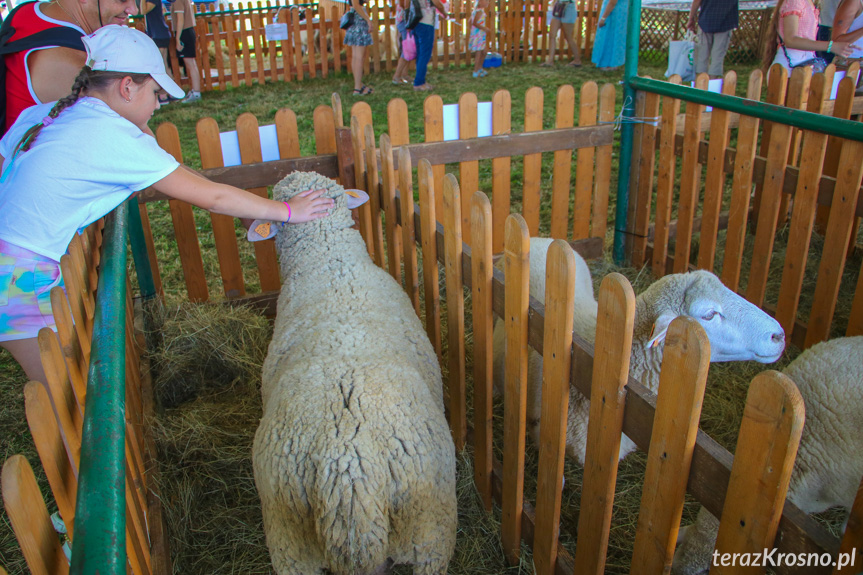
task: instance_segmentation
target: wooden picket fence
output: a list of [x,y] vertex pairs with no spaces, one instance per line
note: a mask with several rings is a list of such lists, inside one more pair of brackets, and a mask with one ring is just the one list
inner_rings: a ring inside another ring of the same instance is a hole
[[[226,87],[282,81],[298,81],[348,70],[351,49],[343,44],[344,33],[339,27],[339,19],[345,9],[345,3],[328,1],[312,4],[280,5],[269,0],[265,2],[240,2],[223,11],[215,11],[199,6],[196,23],[198,67],[201,73],[203,90],[222,90]],[[551,9],[542,1],[507,0],[499,2],[497,18],[490,6],[488,21],[493,33],[488,36],[488,50],[501,53],[506,62],[540,61],[547,57],[550,41],[546,12]],[[430,65],[433,70],[472,65],[472,54],[468,51],[469,21],[473,6],[471,0],[451,0],[452,19],[441,20]],[[372,21],[371,32],[375,43],[367,49],[366,72],[393,71],[398,59],[398,43],[394,7],[389,2],[370,2],[367,8]],[[585,59],[590,57],[600,3],[596,0],[579,0],[579,20],[576,31]],[[174,75],[184,87],[189,83],[173,51],[169,50],[170,65]],[[284,39],[268,39],[267,26],[283,26]],[[559,34],[557,55],[562,60],[570,57],[563,38]],[[142,30],[145,22],[140,17],[133,19],[133,25]]]
[[[539,88],[528,89],[524,113],[525,133],[512,133],[511,96],[505,89],[493,94],[492,136],[477,139],[477,98],[471,92],[460,97],[460,141],[443,142],[443,99],[433,94],[423,104],[425,143],[410,144],[407,103],[397,98],[388,104],[387,128],[391,147],[408,149],[415,162],[424,157],[431,162],[434,182],[441,188],[447,164],[456,165],[463,181],[478,187],[480,161],[490,160],[493,171],[491,190],[496,224],[493,239],[496,253],[503,251],[503,223],[511,208],[511,187],[522,188],[522,211],[533,236],[539,233],[543,178],[542,153],[554,153],[550,231],[555,238],[592,239],[594,253],[600,253],[607,229],[615,91],[613,84],[600,87],[591,81],[581,87],[578,123],[575,127],[575,88],[563,85],[556,93],[556,117],[553,129],[543,127],[544,92]],[[242,187],[261,194],[292,170],[311,170],[344,181],[364,159],[366,144],[355,150],[349,135],[338,131],[344,120],[339,99],[334,95],[335,106],[318,105],[314,113],[315,156],[299,157],[299,135],[295,113],[285,108],[276,113],[275,122],[281,160],[260,164],[262,156],[257,119],[251,114],[240,115],[236,125],[243,164],[252,166],[223,167],[219,128],[215,120],[204,117],[196,126],[203,173],[212,179]],[[278,267],[272,242],[255,242],[256,270],[243,269],[236,237],[234,218],[210,213],[224,296],[233,299],[251,295],[246,288],[248,275],[257,272],[262,293],[280,289]],[[187,297],[192,301],[207,301],[210,297],[192,206],[176,200],[169,201]],[[150,230],[147,203],[166,199],[150,190],[139,195],[141,213],[157,290],[162,291],[160,267]],[[160,145],[182,162],[178,131],[173,124],[163,123],[155,132]],[[357,119],[361,138],[372,128],[371,108],[364,102],[356,102],[351,109],[350,116]],[[522,182],[512,181],[512,158],[523,160]],[[471,241],[467,206],[464,210],[465,241]],[[363,177],[357,177],[357,187],[370,190]],[[574,207],[570,213],[570,190],[575,187]]]
[[[89,369],[96,311],[96,293],[99,277],[103,220],[99,220],[73,239],[60,264],[65,287],[54,287],[49,294],[57,331],[44,327],[38,334],[40,357],[46,376],[46,382],[29,381],[23,389],[27,422],[55,503],[71,542],[74,534],[88,378],[94,376]],[[126,538],[118,544],[126,545],[128,573],[135,575],[166,574],[172,571],[158,485],[155,445],[146,421],[153,416],[154,403],[148,372],[141,367],[142,336],[134,327],[134,309],[129,278],[125,277],[126,290],[125,311],[125,500]],[[29,462],[23,455],[13,455],[4,463],[2,477],[4,506],[31,573],[68,574],[69,566]]]
[[[829,338],[842,282],[856,281],[855,295],[845,335],[863,335],[863,275],[844,274],[846,263],[859,247],[855,247],[863,205],[860,189],[863,172],[863,144],[775,123],[759,126],[759,120],[748,116],[737,117],[737,149],[728,147],[730,113],[714,109],[709,118],[709,143],[701,139],[705,127],[703,106],[687,102],[682,135],[678,134],[680,101],[642,92],[638,98],[636,116],[659,117],[659,125],[638,125],[629,222],[629,251],[634,266],[649,264],[656,276],[685,271],[693,267],[710,270],[721,265],[721,279],[727,286],[769,312],[774,313],[793,343],[802,349]],[[841,81],[835,102],[829,100],[834,70],[832,66],[823,74],[809,75],[805,69],[795,69],[789,80],[784,69],[776,65],[769,74],[766,102],[822,113],[829,109],[833,116],[847,119],[863,110],[863,102],[854,98],[855,81],[849,76]],[[823,250],[816,261],[819,271],[807,323],[801,319],[800,303],[813,230],[823,237]],[[787,245],[781,272],[770,270],[778,230],[787,226]],[[760,101],[762,74],[755,70],[748,80],[747,98]],[[770,274],[782,274],[778,296],[767,293]],[[726,76],[724,92],[733,94],[736,78],[732,72]],[[706,88],[707,79],[705,74],[696,81],[696,87]],[[679,178],[676,174],[677,158],[681,158]],[[730,194],[727,180],[731,173]],[[724,242],[719,232],[725,230]]]

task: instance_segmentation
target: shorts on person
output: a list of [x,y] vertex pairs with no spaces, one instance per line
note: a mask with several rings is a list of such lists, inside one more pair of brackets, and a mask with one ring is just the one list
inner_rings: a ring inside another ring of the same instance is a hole
[[177,56],[178,60],[185,58],[189,58],[194,59],[196,56],[196,34],[194,28],[186,28],[181,32],[180,39],[183,46],[182,50],[177,50]]
[[0,239],[0,341],[11,341],[36,337],[42,328],[48,327],[56,331],[50,300],[50,291],[56,286],[63,287],[63,283],[59,263],[51,259]]
[[558,18],[552,14],[552,19],[558,19],[564,24],[572,24],[576,23],[577,19],[577,9],[574,1],[570,1],[566,2],[563,2],[565,8],[563,16]]
[[370,32],[369,23],[357,14],[354,16],[354,22],[352,26],[350,26],[346,32],[344,43],[345,45],[356,46],[367,46],[372,44],[373,40]]

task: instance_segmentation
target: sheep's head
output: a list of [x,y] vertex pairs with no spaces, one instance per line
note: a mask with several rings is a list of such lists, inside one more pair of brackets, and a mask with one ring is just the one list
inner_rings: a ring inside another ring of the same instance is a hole
[[301,227],[323,227],[329,229],[347,228],[353,226],[353,221],[346,200],[345,189],[333,180],[315,172],[294,172],[289,174],[273,187],[273,199],[277,201],[286,201],[303,191],[315,189],[325,189],[323,196],[334,199],[335,205],[329,216],[314,221],[301,224],[292,224],[286,228],[295,229]]
[[727,288],[715,275],[706,271],[701,270],[693,272],[666,276],[650,286],[640,297],[647,306],[646,310],[654,319],[653,329],[648,342],[649,347],[663,342],[668,327],[672,320],[681,315],[689,316],[697,320],[705,330],[710,342],[712,362],[721,362],[754,360],[763,363],[772,363],[781,357],[785,346],[785,334],[779,323],[759,308]]

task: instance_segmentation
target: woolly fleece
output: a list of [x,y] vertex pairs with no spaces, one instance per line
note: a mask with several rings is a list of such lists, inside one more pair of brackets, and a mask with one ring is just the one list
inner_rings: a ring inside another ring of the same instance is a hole
[[283,202],[303,190],[323,188],[337,202],[329,217],[302,224],[286,225],[275,239],[283,279],[273,336],[263,368],[262,387],[264,413],[253,446],[254,475],[262,503],[266,537],[275,570],[279,575],[321,573],[325,568],[338,575],[373,572],[388,561],[413,564],[417,574],[445,573],[454,548],[457,522],[455,483],[455,450],[444,414],[441,374],[436,355],[404,290],[383,270],[371,262],[360,234],[354,229],[342,186],[316,173],[292,173],[274,187],[274,198]]

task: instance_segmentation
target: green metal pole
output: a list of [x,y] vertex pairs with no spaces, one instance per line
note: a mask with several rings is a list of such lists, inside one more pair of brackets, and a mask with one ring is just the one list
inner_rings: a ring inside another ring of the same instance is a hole
[[805,130],[813,131],[851,140],[863,141],[863,124],[857,122],[751,100],[734,96],[719,94],[649,78],[633,77],[628,81],[635,89],[718,108],[768,121],[780,123]]
[[630,0],[626,39],[626,53],[624,73],[624,94],[622,114],[624,121],[622,122],[617,191],[613,253],[613,259],[618,265],[622,264],[625,258],[625,233],[627,225],[627,218],[629,195],[629,188],[634,130],[633,124],[625,119],[634,116],[635,90],[631,81],[637,77],[638,67],[641,12],[641,0]]
[[133,197],[128,200],[128,215],[129,239],[134,263],[138,280],[138,285],[143,299],[149,299],[156,295],[155,284],[149,259],[137,197]]
[[124,467],[125,445],[125,349],[127,204],[121,204],[106,220],[103,259],[99,279],[83,429],[71,570],[72,575],[125,575],[127,562],[125,538],[125,472]]

